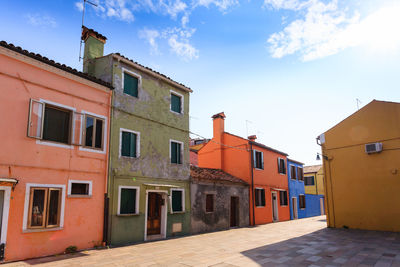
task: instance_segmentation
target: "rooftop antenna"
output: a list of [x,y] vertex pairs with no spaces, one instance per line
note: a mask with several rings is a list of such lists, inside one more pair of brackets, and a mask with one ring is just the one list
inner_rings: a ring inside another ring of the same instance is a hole
[[363,103],[357,98],[356,97],[357,108],[359,111],[359,104]]
[[246,120],[246,137],[249,136],[248,128],[248,124],[253,122],[250,122],[252,121]]
[[[83,4],[82,17],[82,21],[81,30],[84,24],[85,7],[86,2],[96,7],[98,6],[98,5],[92,2],[87,0],[83,0]],[[79,60],[79,61],[84,58],[81,57],[81,53],[83,41],[81,37],[80,43]]]

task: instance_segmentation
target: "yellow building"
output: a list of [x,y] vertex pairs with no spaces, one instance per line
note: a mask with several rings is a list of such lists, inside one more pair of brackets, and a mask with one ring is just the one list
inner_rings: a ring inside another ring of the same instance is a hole
[[320,195],[324,195],[324,177],[323,166],[321,165],[314,165],[310,166],[304,166],[303,170],[304,172],[304,183],[305,193],[307,194]]
[[328,227],[340,228],[345,227],[370,230],[400,231],[400,103],[387,102],[374,100],[317,138],[322,146],[323,162],[325,173],[325,196],[327,200],[327,217]]

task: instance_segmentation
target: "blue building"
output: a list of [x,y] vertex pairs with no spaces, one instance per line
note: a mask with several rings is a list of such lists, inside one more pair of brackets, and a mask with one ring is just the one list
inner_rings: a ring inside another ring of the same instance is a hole
[[288,158],[287,161],[288,179],[290,206],[290,217],[292,220],[295,219],[303,218],[307,217],[306,202],[305,190],[304,186],[303,163],[293,160]]

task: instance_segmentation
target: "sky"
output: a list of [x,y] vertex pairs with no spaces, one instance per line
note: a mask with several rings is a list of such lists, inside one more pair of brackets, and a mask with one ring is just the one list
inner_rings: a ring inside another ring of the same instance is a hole
[[[314,139],[374,99],[400,102],[400,1],[395,0],[159,0],[92,0],[96,7],[86,2],[84,24],[106,36],[105,54],[116,52],[166,75],[192,89],[190,100],[190,130],[200,137],[212,138],[212,115],[225,111],[225,131],[244,137],[255,134],[258,142],[285,152],[293,159],[308,164],[321,164],[315,158],[320,149]],[[43,0],[8,1],[0,0],[0,39],[82,71],[82,64],[79,60],[80,40],[83,1]]]

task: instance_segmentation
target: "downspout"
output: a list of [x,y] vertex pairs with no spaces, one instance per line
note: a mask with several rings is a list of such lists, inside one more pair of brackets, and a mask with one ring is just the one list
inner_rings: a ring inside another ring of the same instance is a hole
[[251,165],[250,163],[251,169],[251,186],[252,204],[252,208],[253,214],[252,212],[253,222],[253,227],[255,224],[255,207],[254,190],[254,173],[253,171],[254,167],[254,163],[253,154],[252,144],[253,143],[249,142],[250,146],[250,153]]

